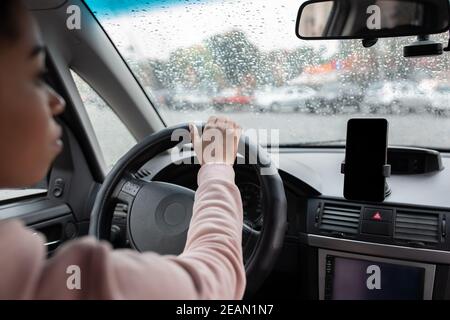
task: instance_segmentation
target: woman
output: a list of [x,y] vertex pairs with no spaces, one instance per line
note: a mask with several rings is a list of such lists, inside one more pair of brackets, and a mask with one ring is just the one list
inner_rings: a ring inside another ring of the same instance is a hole
[[[233,140],[228,149],[218,138],[211,142],[200,136],[193,126],[191,131],[197,155],[203,155],[202,150],[212,142],[214,147],[224,151],[201,157],[202,166],[198,175],[198,184],[193,215],[184,252],[179,256],[162,256],[152,253],[140,253],[129,250],[113,250],[109,244],[89,237],[73,241],[59,249],[51,259],[47,260],[42,236],[36,236],[19,221],[0,221],[0,299],[241,299],[245,288],[245,272],[242,260],[241,238],[243,214],[239,191],[234,183],[233,163],[236,157],[240,128],[229,119],[212,117],[208,122],[206,132],[220,132],[224,138]],[[43,45],[35,22],[22,3],[17,0],[1,0],[0,6],[0,146],[2,153],[0,160],[0,187],[5,188],[29,186],[41,180],[48,171],[52,161],[62,149],[61,130],[53,118],[64,110],[64,101],[42,79],[45,68]],[[71,274],[66,273],[74,268],[80,271],[80,286],[68,285]]]

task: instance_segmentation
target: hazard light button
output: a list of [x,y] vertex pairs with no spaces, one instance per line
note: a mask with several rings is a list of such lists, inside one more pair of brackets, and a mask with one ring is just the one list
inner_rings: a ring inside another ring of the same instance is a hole
[[370,208],[365,208],[363,214],[363,219],[366,220],[384,222],[391,222],[392,220],[393,214],[393,210],[388,209]]

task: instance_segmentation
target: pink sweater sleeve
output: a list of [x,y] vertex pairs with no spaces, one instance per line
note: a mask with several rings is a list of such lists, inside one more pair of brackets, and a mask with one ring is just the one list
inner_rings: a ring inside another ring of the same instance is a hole
[[[0,225],[0,253],[3,257],[0,261],[0,299],[77,299],[241,299],[244,293],[246,281],[242,255],[241,240],[243,218],[242,205],[239,191],[234,182],[234,172],[231,166],[216,164],[202,166],[198,176],[199,187],[196,193],[193,215],[184,252],[179,256],[163,256],[153,253],[140,253],[130,250],[113,250],[108,243],[98,241],[91,237],[76,240],[62,247],[52,259],[45,260],[42,238],[34,236],[17,222],[7,222]],[[79,267],[80,275],[80,289],[76,288],[69,272],[71,266]]]

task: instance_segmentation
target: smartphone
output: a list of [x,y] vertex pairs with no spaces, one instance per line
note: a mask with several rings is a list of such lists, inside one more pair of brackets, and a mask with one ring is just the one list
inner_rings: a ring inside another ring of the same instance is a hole
[[346,151],[344,169],[344,198],[351,200],[369,201],[382,202],[385,197],[385,192],[386,178],[383,171],[387,161],[388,131],[388,123],[386,119],[371,118],[369,119],[359,119],[355,118],[348,121],[347,128]]

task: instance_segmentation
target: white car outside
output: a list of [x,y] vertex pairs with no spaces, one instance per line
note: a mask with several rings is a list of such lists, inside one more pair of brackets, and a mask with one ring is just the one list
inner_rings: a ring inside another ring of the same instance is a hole
[[255,91],[255,101],[257,106],[263,111],[271,111],[275,112],[286,111],[298,111],[304,109],[306,110],[308,103],[314,99],[316,92],[314,89],[306,86],[298,86],[294,87],[282,87],[264,91]]

